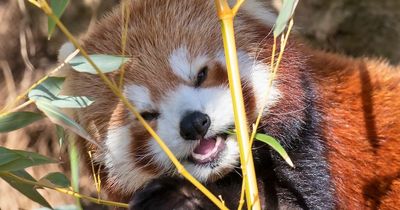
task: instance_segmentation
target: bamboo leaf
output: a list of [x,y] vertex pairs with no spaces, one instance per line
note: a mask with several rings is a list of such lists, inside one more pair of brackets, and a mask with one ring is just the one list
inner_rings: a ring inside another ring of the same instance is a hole
[[[35,186],[27,183],[21,182],[20,180],[16,179],[12,176],[11,176],[6,173],[0,173],[0,177],[13,187],[13,188],[17,190],[27,197],[43,206],[47,207],[48,208],[52,208],[48,202],[39,194],[35,188]],[[12,172],[10,173],[14,175],[31,181],[37,182],[36,181],[29,173],[28,173],[24,170],[21,170]]]
[[293,163],[285,150],[280,144],[277,140],[270,136],[269,135],[257,133],[255,136],[255,139],[265,143],[267,144],[280,154],[283,159],[292,167],[294,167]]
[[29,167],[37,165],[52,163],[56,163],[57,161],[41,155],[37,153],[19,150],[11,150],[4,147],[0,147],[0,172],[3,171],[16,171]]
[[[76,140],[75,138],[71,138],[69,142],[69,155],[70,159],[71,179],[72,188],[75,192],[79,192],[80,171],[79,168],[79,154],[78,149],[76,144]],[[79,198],[76,198],[76,204],[79,209],[82,209],[81,203]]]
[[[69,2],[69,0],[50,0],[50,5],[53,12],[57,18],[60,18],[64,12]],[[48,39],[50,39],[54,31],[56,24],[54,20],[52,18],[48,17]]]
[[32,90],[29,92],[28,96],[31,100],[36,101],[40,99],[45,99],[49,101],[57,100],[59,99],[58,95],[60,92],[62,87],[63,81],[64,83],[65,78],[61,77],[49,77]]
[[61,148],[63,144],[65,139],[65,132],[64,128],[58,125],[56,125],[56,133],[59,140],[59,144]]
[[[128,61],[128,58],[120,56],[116,56],[100,54],[95,54],[93,55],[89,55],[89,56],[100,70],[104,73],[107,73],[115,71],[119,69],[121,65],[127,61]],[[83,72],[93,74],[97,74],[96,70],[93,67],[83,56],[75,56],[69,63],[73,69],[79,72]]]
[[61,108],[83,108],[89,106],[94,102],[87,97],[83,96],[69,96],[59,95],[65,78],[61,77],[49,77],[35,88],[29,92],[28,96],[32,101],[45,100],[49,101],[55,106]]
[[95,101],[90,100],[88,97],[82,96],[58,96],[58,99],[56,100],[51,101],[52,104],[60,108],[83,108],[88,106],[90,105]]
[[[75,205],[65,205],[61,206],[58,206],[52,209],[57,210],[77,210],[81,209],[79,208]],[[51,209],[44,207],[42,208],[38,208],[34,210],[51,210]]]
[[296,7],[299,1],[300,0],[283,0],[283,2],[282,7],[275,24],[274,31],[273,30],[274,37],[277,37],[283,32],[287,25],[289,21],[292,17],[294,13]]
[[92,139],[90,135],[77,123],[69,117],[63,113],[62,113],[60,109],[55,106],[50,102],[45,100],[40,100],[36,101],[36,103],[37,107],[47,116],[48,116],[51,121],[56,124],[68,129],[77,134],[83,138],[97,145]]
[[44,116],[38,113],[30,112],[13,112],[0,117],[0,132],[8,132],[22,128],[36,121],[40,120],[44,118]]
[[62,173],[58,172],[54,172],[48,174],[39,180],[38,182],[41,183],[55,187],[67,188],[72,185],[71,184],[67,177]]

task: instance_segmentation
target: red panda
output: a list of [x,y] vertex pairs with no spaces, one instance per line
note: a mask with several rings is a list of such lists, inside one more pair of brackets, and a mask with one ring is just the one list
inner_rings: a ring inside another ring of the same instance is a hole
[[[273,136],[286,148],[296,167],[291,168],[273,151],[266,146],[257,142],[253,145],[254,156],[261,201],[264,209],[393,209],[400,207],[400,104],[396,96],[400,93],[400,68],[388,66],[385,61],[366,59],[355,59],[308,49],[294,38],[290,39],[277,75],[269,95],[265,95],[271,73],[270,60],[273,38],[270,32],[276,17],[262,1],[247,0],[235,19],[235,32],[243,91],[247,115],[250,122],[254,122],[258,111],[266,103],[258,132]],[[219,24],[213,0],[166,0],[162,1],[146,0],[131,0],[126,52],[129,57],[124,78],[123,93],[136,107],[190,173],[216,194],[222,196],[228,208],[236,208],[239,200],[241,181],[238,146],[235,137],[225,132],[234,128],[233,113]],[[93,162],[101,171],[101,176],[109,198],[116,201],[129,202],[132,209],[212,209],[216,207],[188,182],[181,178],[171,162],[145,129],[96,75],[71,71],[67,78],[65,89],[73,94],[87,96],[96,101],[90,107],[74,111],[75,119],[86,128],[101,147],[85,142],[82,149],[94,151]],[[117,55],[121,53],[122,18],[119,7],[103,18],[82,40],[83,47],[91,54],[108,54]],[[106,75],[117,82],[120,75],[119,71]]]

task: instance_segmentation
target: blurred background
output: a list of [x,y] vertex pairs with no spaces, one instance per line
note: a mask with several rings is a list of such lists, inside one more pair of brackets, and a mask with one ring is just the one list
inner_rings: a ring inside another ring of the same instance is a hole
[[[295,17],[295,24],[297,32],[304,41],[309,43],[313,47],[356,57],[365,56],[383,58],[394,64],[400,63],[400,0],[300,0]],[[47,18],[40,10],[24,0],[0,0],[0,108],[12,101],[20,92],[25,90],[48,71],[56,65],[57,50],[67,39],[57,30],[51,40],[47,40]],[[60,149],[53,125],[44,120],[23,129],[5,134],[0,134],[0,145],[9,148],[33,151],[59,159],[64,164],[56,165],[47,165],[27,169],[35,177],[39,177],[51,171],[62,171],[69,174],[68,156],[64,148]],[[93,24],[93,23],[115,4],[119,2],[118,0],[71,0],[63,16],[62,20],[72,33],[78,37],[85,33]],[[36,209],[38,205],[11,188],[8,184],[0,180],[0,210],[19,209]],[[50,190],[41,190],[45,198],[54,206],[74,203],[73,198]],[[94,187],[87,172],[83,171],[81,178],[82,193],[97,196],[93,191]],[[274,0],[270,3],[275,9],[279,9],[281,0]]]

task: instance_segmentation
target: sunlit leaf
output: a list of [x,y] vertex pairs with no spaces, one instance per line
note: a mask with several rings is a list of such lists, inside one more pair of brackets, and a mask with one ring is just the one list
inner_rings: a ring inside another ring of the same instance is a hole
[[0,117],[0,132],[7,132],[19,129],[24,127],[30,124],[43,118],[44,118],[44,116],[40,114],[32,112],[14,112]]
[[[50,5],[52,10],[56,17],[60,18],[64,12],[69,2],[69,0],[50,0]],[[52,18],[48,17],[48,39],[50,39],[52,34],[53,34],[56,24],[54,20]]]
[[[96,54],[92,55],[89,55],[89,56],[100,70],[104,73],[107,73],[115,71],[119,69],[122,64],[128,60],[128,58],[119,56],[106,55],[102,54]],[[83,72],[93,74],[97,74],[96,70],[93,67],[83,56],[77,56],[72,59],[69,63],[73,69],[79,72]]]
[[283,0],[281,11],[280,11],[274,27],[274,32],[273,30],[274,37],[277,37],[283,32],[292,16],[299,1],[300,0]]
[[24,151],[20,150],[11,150],[4,147],[0,147],[0,171],[15,171],[23,169],[32,166],[51,163],[56,163],[57,161],[33,152]]
[[280,154],[283,159],[292,167],[294,167],[293,163],[285,150],[280,144],[277,140],[272,137],[265,134],[258,133],[255,135],[255,139],[265,143],[267,144]]
[[[39,194],[35,188],[35,186],[21,181],[6,173],[0,173],[0,177],[12,186],[12,187],[20,192],[27,197],[43,206],[47,207],[48,208],[52,208],[48,202]],[[27,180],[36,182],[36,181],[30,174],[23,170],[19,170],[19,171],[10,172],[11,174],[22,178]],[[1,195],[6,197],[8,196],[6,195]]]
[[46,185],[50,185],[54,187],[57,187],[66,188],[70,186],[71,186],[70,182],[67,177],[63,174],[59,172],[52,172],[54,173],[50,173],[45,176],[38,181],[40,183],[45,183]]
[[97,145],[92,139],[90,135],[77,123],[72,119],[63,113],[62,113],[60,109],[55,106],[50,102],[45,100],[37,100],[36,103],[37,107],[54,123],[68,129],[77,134],[83,138]]

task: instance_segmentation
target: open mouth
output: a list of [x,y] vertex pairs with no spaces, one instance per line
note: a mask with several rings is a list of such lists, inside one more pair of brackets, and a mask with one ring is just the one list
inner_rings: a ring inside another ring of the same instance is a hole
[[191,154],[191,158],[190,159],[193,163],[198,164],[206,164],[214,162],[218,160],[219,156],[226,146],[225,139],[226,141],[226,136],[221,135],[217,135],[215,136],[203,139],[200,139],[199,143],[194,149]]

